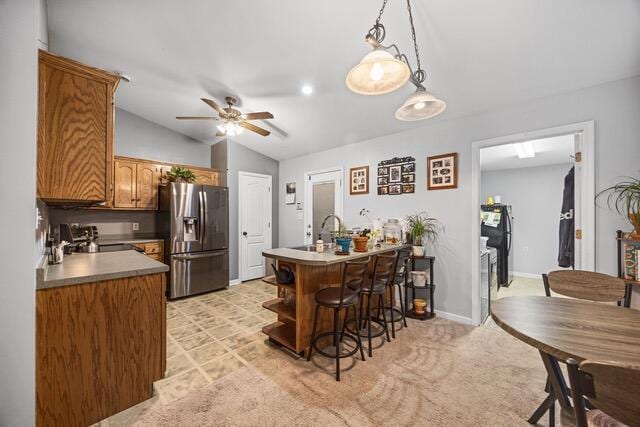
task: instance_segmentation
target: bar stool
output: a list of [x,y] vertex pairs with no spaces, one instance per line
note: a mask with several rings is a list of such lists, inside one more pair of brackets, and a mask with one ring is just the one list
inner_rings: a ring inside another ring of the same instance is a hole
[[[390,300],[389,305],[384,308],[390,312],[391,324],[391,335],[395,340],[395,322],[403,322],[404,328],[408,326],[406,321],[404,305],[403,291],[403,287],[410,273],[409,268],[409,263],[412,252],[412,248],[404,248],[398,250],[397,260],[393,276],[393,280],[388,281],[388,288],[390,295]],[[397,286],[400,303],[400,309],[395,307],[395,286]],[[394,318],[394,314],[399,314],[399,317]]]
[[[377,297],[378,301],[378,307],[386,307],[385,297],[390,281],[393,281],[395,274],[398,255],[397,251],[392,251],[394,252],[377,255],[374,262],[373,273],[370,280],[364,283],[362,287],[358,289],[349,285],[349,289],[360,291],[360,312],[362,316],[363,297],[365,295],[367,299],[367,308],[366,315],[359,319],[365,321],[367,330],[365,335],[368,339],[368,351],[369,357],[372,357],[372,338],[385,334],[388,342],[391,341],[385,310],[381,310],[383,321],[379,321],[379,316],[372,318],[371,302],[373,298]],[[378,333],[372,333],[371,326],[372,322],[377,324],[382,328]],[[361,336],[365,336],[356,321],[358,329],[356,335]],[[343,326],[343,331],[346,329],[353,333],[353,330],[347,328],[347,321],[345,317],[345,322]]]
[[[352,334],[339,330],[340,316],[341,311],[345,309],[344,318],[348,318],[348,310],[352,307],[358,330],[360,329],[360,314],[356,308],[360,299],[359,290],[363,287],[370,257],[363,261],[348,261],[343,264],[341,286],[337,287],[330,287],[319,290],[314,297],[316,303],[311,340],[306,361],[310,361],[313,349],[327,358],[335,358],[336,366],[336,381],[340,381],[340,359],[351,356],[359,351],[363,362],[365,358],[360,334]],[[322,307],[333,310],[333,330],[316,335],[319,308]],[[335,354],[329,354],[317,347],[317,340],[327,336],[332,337]],[[340,353],[340,344],[344,338],[351,339],[355,344],[355,348],[347,353]]]

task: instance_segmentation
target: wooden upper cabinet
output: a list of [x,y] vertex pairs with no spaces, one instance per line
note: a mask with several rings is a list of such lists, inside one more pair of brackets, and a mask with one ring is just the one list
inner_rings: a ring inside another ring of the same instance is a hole
[[49,203],[69,203],[90,204],[111,201],[112,195],[114,104],[114,95],[119,79],[117,75],[81,64],[77,62],[45,52],[39,51],[39,83],[37,189],[38,197]]
[[195,183],[201,184],[212,185],[218,185],[218,175],[216,171],[205,170],[195,169],[191,169],[196,176]]
[[117,160],[115,162],[114,175],[114,185],[115,189],[114,194],[114,207],[123,208],[132,208],[136,207],[136,189],[137,183],[136,174],[137,164],[131,161]]
[[157,209],[158,203],[158,188],[160,177],[160,172],[158,167],[154,164],[138,163],[136,173],[136,207],[146,209]]

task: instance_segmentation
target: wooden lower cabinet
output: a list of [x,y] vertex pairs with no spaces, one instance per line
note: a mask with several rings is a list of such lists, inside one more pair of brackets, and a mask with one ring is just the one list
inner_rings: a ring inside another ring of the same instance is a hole
[[165,274],[157,274],[39,290],[36,293],[36,370],[37,426],[84,426],[92,424],[152,397],[153,382],[163,378],[166,367],[166,319]]
[[152,242],[140,243],[133,245],[144,251],[145,255],[160,262],[164,262],[164,241],[158,241]]

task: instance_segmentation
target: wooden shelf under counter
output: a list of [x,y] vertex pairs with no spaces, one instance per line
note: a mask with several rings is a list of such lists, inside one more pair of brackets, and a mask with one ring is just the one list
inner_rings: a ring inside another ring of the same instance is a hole
[[279,318],[282,318],[292,322],[296,321],[295,307],[291,307],[285,304],[280,297],[263,303],[262,307],[279,315]]
[[275,275],[270,275],[272,276],[267,276],[263,278],[262,279],[263,282],[282,288],[295,292],[295,283],[291,284],[282,284],[278,283],[275,277]]
[[275,323],[262,327],[262,332],[278,343],[296,352],[299,352],[296,348],[296,328],[295,324],[282,322],[275,322]]

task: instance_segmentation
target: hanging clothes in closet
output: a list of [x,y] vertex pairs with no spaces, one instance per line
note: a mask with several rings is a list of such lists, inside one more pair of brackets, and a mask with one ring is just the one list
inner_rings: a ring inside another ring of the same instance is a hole
[[574,167],[572,167],[565,177],[564,182],[564,186],[562,207],[560,216],[559,231],[559,242],[558,265],[565,268],[574,267],[574,237],[575,233],[574,226]]

